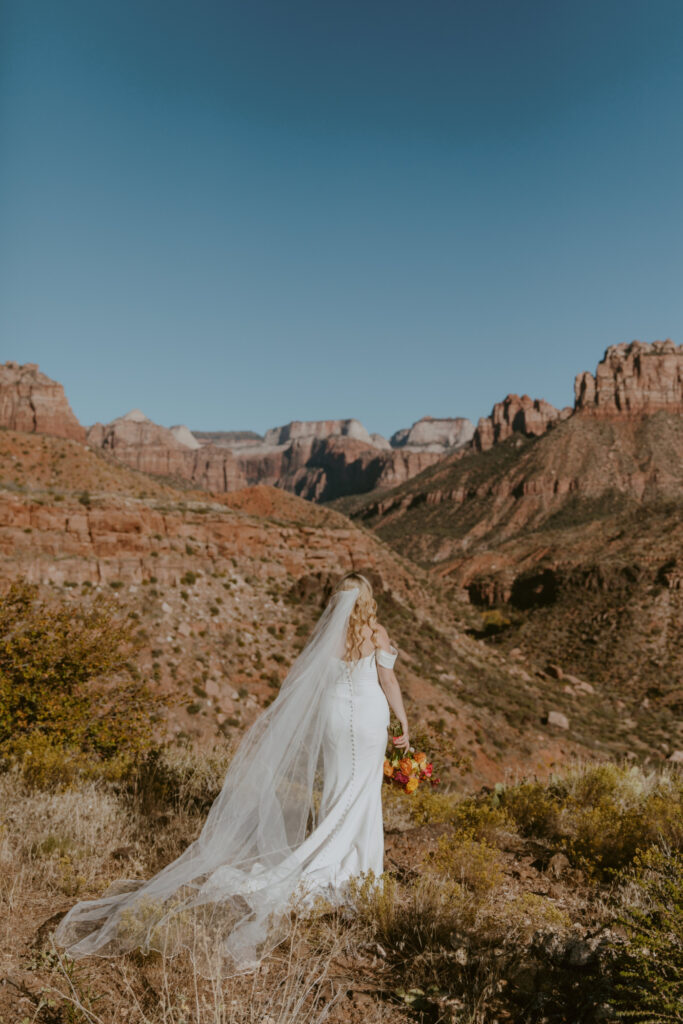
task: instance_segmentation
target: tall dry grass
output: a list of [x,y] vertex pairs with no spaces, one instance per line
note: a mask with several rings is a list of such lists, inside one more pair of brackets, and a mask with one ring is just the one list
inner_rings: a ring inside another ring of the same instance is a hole
[[[148,877],[179,854],[198,833],[228,764],[225,751],[209,756],[170,750],[145,766],[136,785],[123,787],[111,781],[73,778],[64,786],[42,790],[18,768],[0,775],[0,971],[0,1020],[20,1024],[319,1024],[323,1021],[363,1024],[440,1021],[456,1024],[490,1024],[494,1019],[560,1022],[567,1005],[583,1006],[581,1021],[590,1022],[609,1005],[610,962],[630,963],[621,947],[601,961],[602,980],[587,986],[585,976],[602,947],[592,939],[624,915],[624,906],[638,907],[647,918],[645,934],[659,936],[658,905],[644,899],[643,874],[629,868],[637,844],[680,846],[681,783],[675,770],[647,771],[627,765],[575,765],[545,784],[523,781],[474,798],[427,790],[416,800],[387,793],[385,812],[388,829],[398,829],[404,868],[380,878],[362,877],[353,887],[350,904],[340,910],[321,901],[312,914],[295,917],[292,935],[252,974],[216,981],[204,976],[203,966],[186,953],[172,959],[138,952],[115,958],[87,958],[74,963],[54,947],[50,937],[60,915],[78,899],[98,896],[117,878]],[[570,859],[562,879],[553,881],[543,866],[559,850]],[[602,878],[607,861],[625,862],[627,873]],[[641,984],[633,999],[651,998]],[[595,872],[584,866],[594,856]]]

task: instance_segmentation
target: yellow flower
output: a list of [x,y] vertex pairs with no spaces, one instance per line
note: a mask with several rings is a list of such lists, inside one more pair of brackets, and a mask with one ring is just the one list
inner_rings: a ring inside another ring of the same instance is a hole
[[394,769],[392,765],[388,759],[384,759],[384,776],[390,777],[393,775]]
[[418,788],[419,784],[419,780],[415,778],[410,778],[406,784],[405,789],[406,793],[412,793]]

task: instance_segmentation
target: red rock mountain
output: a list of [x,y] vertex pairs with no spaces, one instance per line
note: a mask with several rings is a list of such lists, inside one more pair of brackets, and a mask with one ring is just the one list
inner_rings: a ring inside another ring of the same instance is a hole
[[482,452],[456,453],[391,491],[342,500],[334,506],[376,530],[381,538],[485,610],[491,630],[490,644],[549,663],[557,679],[565,679],[568,703],[560,710],[573,722],[588,690],[577,689],[576,680],[588,682],[602,699],[624,713],[618,727],[634,752],[679,750],[683,729],[669,727],[683,712],[683,408],[680,383],[683,350],[667,342],[609,347],[595,374],[577,377],[577,406],[571,416],[555,418],[541,434],[518,429]]
[[515,432],[527,436],[538,436],[544,433],[549,427],[571,415],[572,411],[569,407],[559,410],[542,399],[531,399],[528,395],[518,396],[510,393],[503,401],[495,404],[490,415],[479,419],[473,439],[473,448],[478,451],[484,451],[505,440]]
[[[123,463],[146,473],[184,480],[199,488],[216,493],[223,493],[258,484],[277,486],[311,500],[328,500],[345,494],[369,491],[376,487],[390,487],[405,480],[439,459],[444,451],[379,448],[357,421],[328,421],[309,423],[294,423],[269,431],[267,437],[259,442],[250,437],[225,443],[187,443],[195,437],[185,428],[163,428],[136,410],[105,425],[95,424],[88,432],[89,444],[111,452]],[[357,424],[343,433],[330,433],[340,425]]]
[[153,686],[180,700],[158,729],[209,745],[241,732],[271,699],[321,611],[332,581],[350,568],[360,567],[372,577],[383,621],[401,648],[401,680],[412,720],[430,749],[439,749],[439,768],[447,773],[450,751],[472,758],[471,784],[492,783],[503,778],[504,763],[521,771],[533,746],[533,768],[589,751],[591,741],[580,745],[543,722],[547,702],[560,700],[561,684],[541,693],[537,682],[528,684],[538,707],[535,722],[523,728],[508,719],[509,701],[521,671],[515,661],[504,661],[466,634],[470,606],[445,602],[438,582],[337,512],[274,488],[259,486],[217,496],[174,486],[125,466],[107,451],[63,439],[5,430],[0,436],[0,589],[19,576],[38,584],[44,600],[86,605],[105,593],[140,626],[141,653],[136,664]]
[[464,417],[446,418],[423,417],[409,428],[402,429],[394,433],[391,438],[391,447],[412,448],[436,451],[445,454],[447,450],[459,449],[466,445],[472,438],[474,431],[472,423]]
[[[474,755],[478,780],[502,778],[503,764],[535,766],[591,749],[666,758],[677,735],[683,679],[683,502],[683,410],[680,399],[680,349],[667,342],[609,348],[594,378],[581,375],[575,412],[567,417],[522,397],[493,414],[494,443],[481,452],[466,444],[449,454],[426,450],[449,421],[419,421],[410,444],[390,449],[371,444],[354,426],[327,437],[298,424],[282,444],[265,445],[264,438],[230,438],[231,447],[203,443],[183,428],[162,428],[136,413],[91,430],[91,445],[35,436],[47,426],[64,432],[75,428],[61,389],[33,367],[6,366],[0,380],[3,432],[0,456],[0,576],[26,575],[51,592],[79,602],[99,587],[118,596],[148,634],[148,669],[163,687],[191,687],[192,709],[173,726],[200,737],[217,727],[243,728],[268,698],[269,678],[278,686],[282,644],[293,654],[320,607],[311,602],[330,575],[353,565],[368,565],[379,575],[382,616],[402,644],[410,699],[435,734],[450,736]],[[283,486],[316,498],[380,487],[374,494],[349,497],[339,506],[362,521],[362,530],[333,511],[283,493]],[[269,475],[280,489],[256,487],[225,493]],[[61,416],[44,414],[49,405],[35,394],[43,387]],[[266,620],[271,628],[259,639],[257,627]]]
[[85,431],[70,408],[61,385],[40,372],[36,364],[20,365],[11,361],[0,365],[0,426],[19,431],[33,432],[85,441]]
[[588,372],[580,373],[575,380],[575,409],[602,415],[649,413],[662,409],[680,412],[683,408],[683,346],[676,346],[671,339],[649,343],[637,341],[608,347],[595,375]]

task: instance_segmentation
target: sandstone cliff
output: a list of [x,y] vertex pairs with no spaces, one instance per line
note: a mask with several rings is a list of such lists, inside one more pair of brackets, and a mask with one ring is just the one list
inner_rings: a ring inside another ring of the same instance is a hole
[[231,435],[199,434],[199,439],[186,428],[165,428],[154,423],[137,409],[105,425],[96,423],[88,432],[88,443],[113,454],[123,463],[145,473],[178,479],[214,493],[222,493],[258,484],[277,486],[310,500],[323,501],[380,487],[394,486],[437,461],[443,451],[418,448],[393,450],[385,441],[381,447],[357,420],[296,422],[269,431],[262,440],[248,432],[231,440]]
[[344,420],[306,421],[293,421],[283,426],[267,430],[264,439],[264,444],[274,446],[283,445],[296,440],[321,440],[338,436],[348,437],[364,442],[369,445],[373,444],[371,436],[363,425],[356,419]]
[[600,698],[602,715],[606,703],[625,721],[616,726],[632,752],[661,757],[678,748],[669,725],[672,715],[683,713],[683,561],[683,416],[675,409],[593,415],[581,410],[535,438],[515,433],[484,451],[446,457],[434,468],[385,493],[337,503],[401,553],[422,565],[484,610],[481,631],[502,649],[534,656],[564,679],[570,704],[561,711],[575,721],[578,704],[593,692],[577,684],[587,681]]
[[637,340],[608,347],[594,375],[587,371],[577,375],[575,382],[575,409],[607,415],[649,413],[662,409],[683,412],[683,345],[676,346],[671,339],[647,344]]
[[479,419],[473,439],[473,445],[476,451],[484,451],[505,440],[515,432],[525,436],[540,436],[553,424],[571,415],[571,408],[559,410],[542,399],[532,399],[527,395],[509,394],[503,401],[495,404],[490,415]]
[[10,361],[0,366],[0,426],[15,430],[45,434],[85,441],[85,431],[73,413],[65,396],[62,385],[52,380],[40,371],[36,364],[20,364]]
[[390,439],[391,447],[402,448],[416,448],[445,453],[450,450],[462,447],[473,438],[474,428],[471,422],[467,419],[462,417],[450,418],[435,418],[426,416],[414,423],[411,428],[405,428],[395,432]]

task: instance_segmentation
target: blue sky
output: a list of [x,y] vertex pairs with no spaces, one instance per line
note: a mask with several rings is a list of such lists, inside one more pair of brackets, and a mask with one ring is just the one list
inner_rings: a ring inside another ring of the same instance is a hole
[[86,425],[140,407],[157,422],[207,429],[263,429],[289,420],[354,416],[385,435],[425,415],[478,417],[511,390],[570,405],[574,374],[594,367],[607,345],[636,338],[682,340],[683,5],[677,0],[471,0],[388,2],[342,0],[192,0],[5,0],[0,29],[0,358],[35,362],[64,384],[76,414]]

